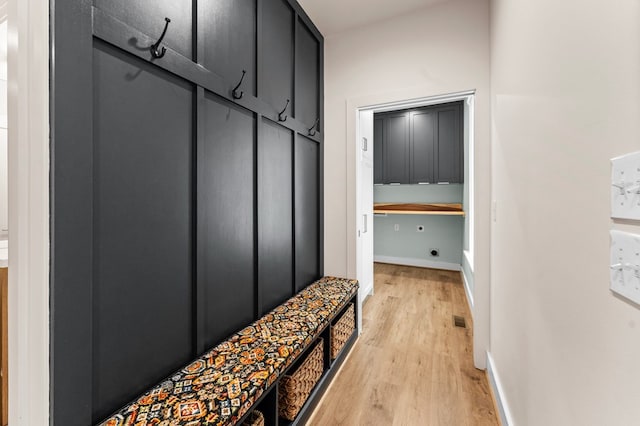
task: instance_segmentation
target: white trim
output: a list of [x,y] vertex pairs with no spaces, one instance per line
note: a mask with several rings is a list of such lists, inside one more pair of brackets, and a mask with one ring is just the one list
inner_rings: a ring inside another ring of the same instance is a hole
[[504,391],[493,359],[490,353],[487,351],[487,374],[489,379],[489,383],[492,389],[496,402],[502,426],[515,426],[511,413],[506,400]]
[[463,283],[466,295],[471,309],[470,310],[473,318],[474,314],[474,302],[473,293],[471,290],[464,268],[461,267],[461,274],[463,279]]
[[9,0],[8,7],[8,159],[9,181],[9,297],[8,301],[9,319],[9,424],[16,426],[45,425],[49,423],[49,125],[49,3],[38,0]]
[[462,269],[460,264],[438,261],[434,261],[416,258],[408,258],[374,255],[374,261],[376,262],[400,265],[420,267],[456,271],[461,271]]
[[365,285],[362,285],[360,289],[361,297],[362,301],[363,301],[369,296],[374,294],[374,285],[373,281],[372,281]]

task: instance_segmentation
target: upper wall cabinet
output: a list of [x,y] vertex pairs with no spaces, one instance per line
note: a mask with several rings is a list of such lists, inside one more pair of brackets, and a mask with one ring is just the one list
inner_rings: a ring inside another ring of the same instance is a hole
[[259,97],[280,111],[290,102],[283,114],[291,115],[292,110],[293,80],[293,48],[294,12],[285,0],[268,0],[262,2],[262,23],[261,40],[262,48],[260,56],[260,64],[261,68],[258,92]]
[[464,182],[463,169],[463,141],[462,118],[463,110],[462,101],[406,111],[376,114],[374,122],[374,184],[407,184],[460,183]]
[[384,121],[383,156],[383,182],[390,184],[403,184],[408,183],[409,175],[409,115],[404,113],[385,116]]
[[437,109],[437,145],[436,149],[437,153],[436,162],[436,183],[463,183],[463,170],[462,113],[462,102],[458,103],[450,104]]
[[240,89],[248,94],[256,96],[256,0],[208,0],[198,2],[199,28],[203,42],[202,51],[202,57],[198,60],[204,67],[216,73],[222,77],[229,83],[235,83],[241,79],[243,71],[247,71]]
[[[98,8],[117,19],[127,24],[154,39],[159,38],[165,26],[165,18],[170,18],[169,28],[163,41],[163,46],[174,50],[187,58],[193,58],[192,17],[192,0],[94,0],[94,5]],[[141,49],[148,49],[149,45],[135,46]],[[131,43],[138,43],[138,40],[131,39]]]
[[319,42],[305,24],[299,19],[297,23],[296,44],[295,107],[295,117],[309,127],[313,126],[315,122],[319,119],[319,82],[320,78],[319,65],[320,50]]

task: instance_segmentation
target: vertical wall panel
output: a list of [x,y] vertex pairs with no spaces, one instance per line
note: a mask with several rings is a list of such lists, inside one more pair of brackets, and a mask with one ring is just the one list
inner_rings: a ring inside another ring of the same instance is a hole
[[293,202],[292,191],[292,131],[264,119],[261,128],[261,137],[258,143],[258,237],[259,287],[261,304],[260,309],[262,314],[275,307],[292,295],[293,281],[293,227],[292,206]]
[[203,39],[204,43],[203,49],[204,57],[199,60],[204,67],[222,76],[227,82],[235,84],[241,79],[243,69],[247,72],[240,89],[246,93],[255,96],[256,80],[256,0],[207,0],[198,2],[199,14],[199,24],[204,35]]
[[297,293],[309,284],[319,278],[319,223],[320,219],[319,212],[319,144],[302,136],[297,135],[295,145],[295,265],[295,289]]
[[199,257],[200,285],[204,287],[204,301],[205,319],[203,340],[206,349],[254,320],[255,302],[254,261],[254,154],[255,120],[253,114],[237,107],[211,94],[205,96],[204,127],[204,143],[198,155],[199,181],[197,186],[199,214],[197,238],[201,240]]
[[[188,58],[193,58],[192,41],[193,37],[192,30],[192,0],[94,0],[94,6],[142,32],[155,40],[159,38],[165,26],[165,18],[171,19],[163,44]],[[141,44],[137,39],[131,38],[130,43],[141,49],[148,50],[151,45]]]
[[103,44],[97,44],[94,53],[94,212],[93,355],[94,389],[93,404],[94,422],[102,418],[187,362],[193,355],[192,328],[192,243],[191,228],[192,112],[193,88],[172,76]]
[[291,103],[286,114],[291,115],[293,104],[293,12],[285,0],[264,0],[262,4],[262,39],[261,66],[259,84],[259,97],[279,110],[285,106],[286,100],[290,99]]
[[296,99],[295,106],[296,111],[295,116],[310,128],[319,117],[319,80],[320,76],[319,63],[319,42],[313,35],[302,21],[298,19],[297,26],[296,52],[295,95]]

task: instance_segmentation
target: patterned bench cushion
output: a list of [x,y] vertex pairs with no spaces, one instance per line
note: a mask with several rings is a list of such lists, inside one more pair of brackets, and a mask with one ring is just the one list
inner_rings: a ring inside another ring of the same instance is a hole
[[358,290],[358,281],[333,277],[325,277],[312,284],[280,306],[220,344],[137,399],[103,422],[100,426],[171,426],[226,425],[233,424],[249,411],[254,403],[296,359],[331,319],[351,298]]

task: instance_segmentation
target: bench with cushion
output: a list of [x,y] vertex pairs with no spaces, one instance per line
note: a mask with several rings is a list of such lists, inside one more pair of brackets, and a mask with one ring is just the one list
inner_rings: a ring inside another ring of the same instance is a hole
[[[231,425],[239,423],[262,401],[268,392],[275,395],[277,382],[284,374],[316,340],[348,305],[357,299],[358,281],[332,277],[324,277],[310,285],[296,295],[261,318],[230,337],[151,389],[100,424],[101,426],[148,425],[168,426],[185,425]],[[345,345],[344,352],[348,350],[357,334],[355,329],[350,344]]]

